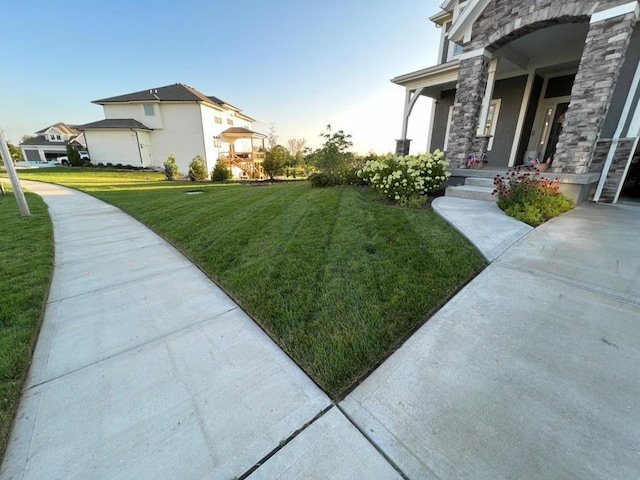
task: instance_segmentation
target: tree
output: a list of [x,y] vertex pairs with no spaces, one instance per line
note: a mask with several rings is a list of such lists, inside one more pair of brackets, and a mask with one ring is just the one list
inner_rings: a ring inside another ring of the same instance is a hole
[[315,166],[322,172],[335,174],[347,168],[352,158],[352,154],[347,150],[352,146],[351,135],[345,133],[341,130],[332,133],[331,125],[327,125],[326,132],[320,134],[324,139],[324,143],[321,149],[317,150],[312,156]]
[[291,157],[290,166],[296,166],[302,163],[306,146],[306,141],[304,138],[300,139],[292,138],[287,141],[287,146],[289,153]]
[[165,178],[169,181],[176,180],[179,175],[179,171],[174,155],[169,155],[167,159],[164,163]]
[[272,150],[273,148],[277,146],[278,135],[276,135],[275,130],[275,125],[273,122],[270,126],[268,135],[267,136],[267,140],[268,150]]
[[80,156],[79,152],[71,145],[67,145],[66,149],[67,153],[67,158],[70,165],[74,167],[79,167],[84,166],[84,160]]
[[232,178],[232,174],[231,170],[227,167],[222,159],[218,159],[211,173],[211,181],[223,181],[228,180]]
[[[12,143],[7,141],[6,143],[11,157],[14,163],[18,162],[23,160],[23,157],[21,149],[17,146],[12,144]],[[0,164],[3,164],[3,160],[1,154],[0,157]]]
[[199,181],[207,179],[208,174],[205,162],[203,158],[198,155],[192,161],[189,166],[189,178],[193,181]]
[[275,176],[283,173],[285,166],[290,157],[289,153],[286,148],[280,145],[276,145],[265,153],[265,159],[263,163],[263,169],[272,181]]

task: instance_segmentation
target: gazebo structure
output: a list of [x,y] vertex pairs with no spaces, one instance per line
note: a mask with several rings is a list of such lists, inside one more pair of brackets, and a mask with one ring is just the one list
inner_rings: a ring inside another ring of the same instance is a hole
[[[263,179],[265,176],[262,164],[265,159],[265,148],[264,143],[265,135],[242,127],[231,127],[222,132],[216,139],[216,147],[221,148],[220,154],[218,160],[225,162],[232,173],[234,178],[242,178]],[[224,144],[228,144],[228,150],[224,151]]]

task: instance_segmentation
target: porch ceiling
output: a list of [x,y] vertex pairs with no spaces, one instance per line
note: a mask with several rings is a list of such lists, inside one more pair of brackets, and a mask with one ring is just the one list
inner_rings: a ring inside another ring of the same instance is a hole
[[495,53],[500,59],[497,75],[508,75],[534,69],[543,74],[558,72],[578,68],[589,27],[589,23],[574,23],[551,26],[524,36],[499,49]]

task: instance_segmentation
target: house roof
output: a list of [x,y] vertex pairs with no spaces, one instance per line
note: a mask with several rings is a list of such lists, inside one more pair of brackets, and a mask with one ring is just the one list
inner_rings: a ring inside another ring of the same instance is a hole
[[51,141],[47,139],[44,136],[40,135],[39,136],[28,139],[18,145],[23,146],[32,146],[30,145],[39,146],[60,146],[65,147],[68,143],[68,141]]
[[[97,100],[93,101],[92,103],[103,105],[113,103],[148,102],[202,102],[222,108],[233,110],[238,113],[242,110],[214,96],[208,96],[192,87],[177,82],[176,84],[155,88]],[[241,116],[249,121],[256,121],[242,113]]]
[[126,129],[149,130],[153,130],[136,120],[129,118],[124,119],[106,119],[77,126],[76,128],[82,131],[96,129]]
[[46,133],[50,129],[54,128],[60,132],[60,133],[65,135],[70,136],[78,135],[80,133],[75,129],[76,125],[72,125],[61,122],[55,124],[45,128],[34,133],[38,135],[42,135]]
[[243,136],[247,137],[248,136],[260,138],[266,138],[266,135],[247,129],[243,127],[231,127],[221,132],[221,136],[226,136],[239,137]]

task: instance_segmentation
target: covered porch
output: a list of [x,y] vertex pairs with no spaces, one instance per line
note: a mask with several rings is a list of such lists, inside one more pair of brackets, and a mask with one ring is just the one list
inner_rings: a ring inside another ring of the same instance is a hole
[[265,147],[264,142],[266,135],[241,127],[233,127],[227,129],[215,138],[216,147],[220,149],[219,160],[224,162],[232,173],[233,178],[261,179],[265,178],[264,170],[262,165],[265,159]]
[[[444,149],[457,177],[471,157],[484,158],[486,167],[497,171],[534,162],[550,163],[549,173],[574,189],[583,185],[575,200],[617,201],[622,184],[640,137],[640,116],[638,101],[638,58],[640,54],[640,31],[624,15],[614,18],[567,17],[561,21],[537,21],[529,26],[523,18],[520,28],[485,40],[484,48],[468,51],[480,44],[467,45],[454,61],[396,77],[392,81],[406,89],[401,135],[395,151],[400,155],[409,154],[411,140],[406,137],[410,116],[418,98],[424,95],[433,99],[428,150]],[[605,20],[621,32],[612,42],[602,37]],[[620,50],[620,55],[607,54],[612,47]],[[601,58],[600,64],[593,59]]]

